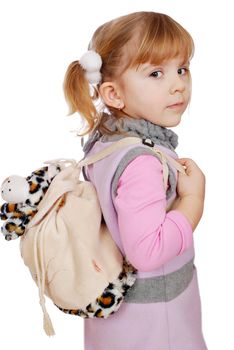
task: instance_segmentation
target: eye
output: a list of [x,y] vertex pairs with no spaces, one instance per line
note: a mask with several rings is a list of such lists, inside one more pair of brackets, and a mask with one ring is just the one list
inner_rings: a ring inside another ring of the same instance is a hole
[[158,77],[160,76],[159,73],[163,74],[162,73],[161,71],[155,71],[151,73],[150,76],[155,77],[159,78]]
[[[181,76],[182,75],[186,74],[189,70],[188,68],[184,67],[180,68],[179,67],[178,72]],[[181,75],[181,73],[184,69],[184,74],[182,73]]]

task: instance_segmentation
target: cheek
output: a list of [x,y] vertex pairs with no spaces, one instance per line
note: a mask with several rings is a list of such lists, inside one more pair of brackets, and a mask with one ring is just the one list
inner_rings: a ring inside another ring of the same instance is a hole
[[189,80],[186,85],[186,90],[189,96],[190,94],[191,96],[192,90],[192,84],[191,80]]
[[126,89],[125,93],[126,101],[131,104],[136,104],[136,102],[139,104],[143,102],[145,99],[147,95],[146,96],[144,89],[143,91],[142,86],[138,86],[137,84],[132,85],[134,86],[129,86],[128,89]]
[[157,91],[154,89],[144,89],[138,97],[138,100],[136,101],[141,101],[146,105],[150,107],[155,107],[156,105],[158,109],[159,108],[162,106],[163,106],[165,98],[163,93],[161,92],[163,91]]

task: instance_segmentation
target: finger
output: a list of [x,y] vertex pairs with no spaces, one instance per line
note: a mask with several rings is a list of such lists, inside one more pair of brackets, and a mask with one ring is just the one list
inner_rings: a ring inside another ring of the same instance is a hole
[[193,163],[190,159],[186,158],[182,158],[178,159],[179,163],[184,167],[186,174],[186,175],[190,175],[192,173],[193,169]]
[[192,167],[196,164],[189,158],[182,158],[178,159],[179,163],[186,166],[187,167]]
[[184,167],[187,167],[188,166],[188,162],[186,158],[179,158],[181,159],[176,159],[178,162],[179,163]]
[[185,163],[189,161],[189,159],[187,158],[177,158],[178,161],[182,163]]

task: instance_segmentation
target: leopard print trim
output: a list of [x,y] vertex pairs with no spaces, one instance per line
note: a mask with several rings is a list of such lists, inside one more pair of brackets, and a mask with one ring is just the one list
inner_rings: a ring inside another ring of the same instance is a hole
[[129,262],[125,257],[123,260],[123,269],[116,280],[108,285],[105,289],[103,293],[92,302],[84,309],[75,309],[71,310],[62,308],[55,304],[59,309],[65,313],[80,316],[83,318],[106,318],[113,314],[118,310],[124,299],[124,297],[128,291],[133,285],[136,279],[137,271]]

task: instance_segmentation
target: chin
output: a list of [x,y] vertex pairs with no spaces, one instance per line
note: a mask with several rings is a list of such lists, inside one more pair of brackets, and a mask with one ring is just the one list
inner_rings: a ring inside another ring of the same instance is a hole
[[167,124],[167,125],[164,126],[166,127],[174,127],[180,124],[181,120],[181,118],[178,119],[173,121],[169,121]]

